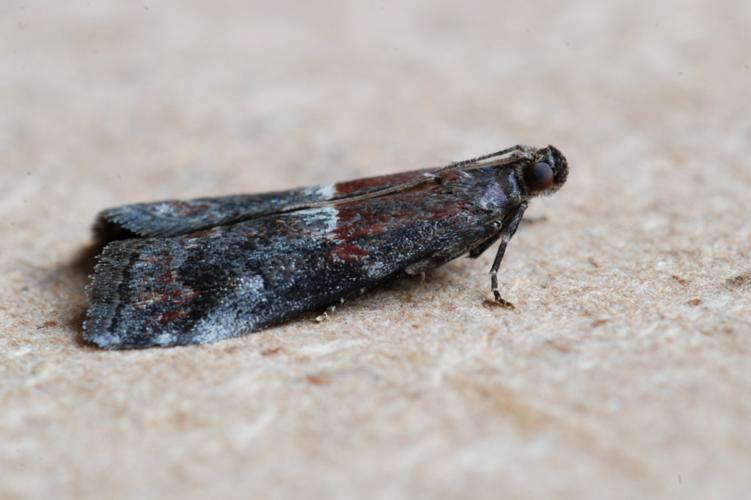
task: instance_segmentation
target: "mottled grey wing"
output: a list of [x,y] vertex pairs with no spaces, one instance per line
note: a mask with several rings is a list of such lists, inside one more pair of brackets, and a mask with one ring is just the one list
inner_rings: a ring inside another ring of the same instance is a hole
[[104,348],[130,348],[206,343],[240,335],[289,319],[303,312],[329,305],[400,274],[409,266],[417,264],[422,270],[426,261],[438,264],[461,253],[475,242],[484,240],[496,229],[457,194],[442,191],[440,186],[430,185],[405,193],[344,203],[335,206],[278,214],[174,237],[118,240],[107,245],[100,256],[89,290],[90,305],[84,328],[84,338]]
[[413,179],[426,170],[369,178],[314,187],[271,193],[202,198],[187,200],[170,200],[157,202],[132,204],[106,209],[99,213],[94,226],[97,237],[103,242],[136,237],[158,237],[175,236],[222,225],[280,212],[311,203],[340,199],[363,194],[397,185]]

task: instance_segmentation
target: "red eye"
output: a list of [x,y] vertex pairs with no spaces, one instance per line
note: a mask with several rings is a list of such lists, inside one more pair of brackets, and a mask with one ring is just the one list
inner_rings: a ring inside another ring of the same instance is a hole
[[529,190],[536,192],[543,191],[553,186],[554,180],[554,173],[552,168],[547,162],[539,162],[533,165],[529,165],[524,168],[523,175],[524,181]]

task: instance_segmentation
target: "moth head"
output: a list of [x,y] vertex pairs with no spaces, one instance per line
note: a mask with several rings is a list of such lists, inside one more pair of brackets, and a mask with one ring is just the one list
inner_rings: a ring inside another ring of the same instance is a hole
[[552,145],[536,151],[533,157],[520,168],[520,176],[529,196],[548,195],[557,191],[566,181],[568,174],[568,168],[567,161],[560,151]]

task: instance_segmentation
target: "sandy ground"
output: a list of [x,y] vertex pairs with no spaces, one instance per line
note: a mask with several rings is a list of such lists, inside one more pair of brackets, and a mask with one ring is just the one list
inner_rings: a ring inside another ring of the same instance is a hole
[[[9,0],[0,8],[0,498],[655,498],[746,499],[751,486],[751,217],[751,105],[751,3],[746,1],[404,2],[66,2]],[[90,241],[90,224],[98,209],[127,202],[280,189],[442,164],[520,142],[561,147],[571,161],[570,181],[557,196],[535,202],[527,215],[542,219],[521,229],[509,247],[500,282],[518,310],[485,309],[491,253],[476,261],[462,258],[420,279],[401,281],[339,308],[321,325],[310,317],[243,338],[207,346],[108,353],[82,343],[80,330],[87,270],[80,255]]]

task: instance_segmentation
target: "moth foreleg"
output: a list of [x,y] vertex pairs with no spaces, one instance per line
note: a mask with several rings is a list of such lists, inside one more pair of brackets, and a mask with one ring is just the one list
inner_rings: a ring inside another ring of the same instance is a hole
[[511,213],[509,217],[504,218],[504,221],[500,231],[500,244],[490,270],[491,280],[491,287],[495,300],[503,306],[510,309],[514,308],[513,304],[503,299],[499,291],[497,274],[505,252],[508,243],[515,233],[521,221],[528,204],[524,201]]

